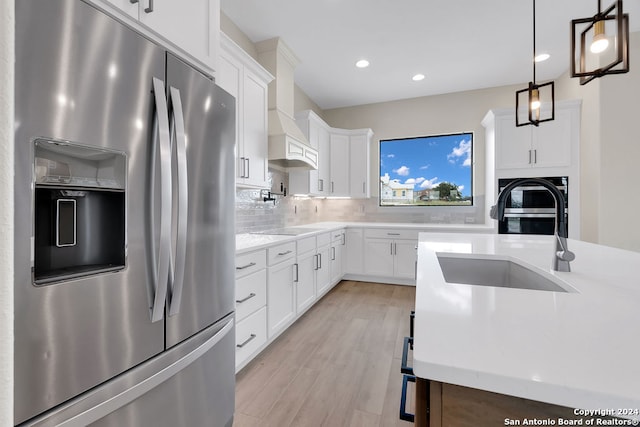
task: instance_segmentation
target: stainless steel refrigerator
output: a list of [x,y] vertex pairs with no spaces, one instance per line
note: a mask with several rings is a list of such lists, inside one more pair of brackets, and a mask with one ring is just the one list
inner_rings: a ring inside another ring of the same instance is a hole
[[15,425],[115,426],[230,426],[234,411],[234,179],[235,99],[214,84],[214,80],[88,3],[78,0],[20,0],[16,2],[15,187]]

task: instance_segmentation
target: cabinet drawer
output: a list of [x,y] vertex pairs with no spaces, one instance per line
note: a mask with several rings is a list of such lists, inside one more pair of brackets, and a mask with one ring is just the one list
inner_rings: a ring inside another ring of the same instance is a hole
[[302,238],[298,240],[297,241],[297,252],[298,254],[302,254],[316,249],[316,238],[317,237],[313,236],[312,237]]
[[365,238],[377,238],[400,239],[410,239],[417,240],[418,238],[419,230],[390,229],[365,229]]
[[235,274],[236,278],[242,277],[250,274],[261,269],[266,268],[266,250],[261,250],[254,252],[238,255],[236,257],[236,270]]
[[327,245],[331,242],[331,239],[332,233],[324,233],[317,235],[317,246],[319,247]]
[[292,241],[287,243],[272,247],[267,249],[268,265],[271,266],[292,258],[296,257],[296,242]]
[[266,280],[267,282],[266,268],[251,274],[243,277],[236,280],[236,318],[238,321],[245,318],[258,309],[266,305]]
[[338,230],[331,232],[331,242],[333,243],[344,244],[345,242],[345,231],[343,228],[342,230]]
[[259,310],[250,316],[236,324],[236,367],[240,365],[244,362],[260,348],[266,342],[267,336],[267,327],[266,306]]

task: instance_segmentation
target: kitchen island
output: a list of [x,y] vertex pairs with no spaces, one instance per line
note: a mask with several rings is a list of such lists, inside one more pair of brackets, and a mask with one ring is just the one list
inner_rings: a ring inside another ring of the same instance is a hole
[[[564,273],[550,271],[555,245],[554,236],[433,233],[421,233],[419,237],[413,367],[417,378],[417,426],[424,421],[426,379],[430,380],[431,425],[636,425],[640,415],[640,365],[638,361],[640,342],[637,337],[637,329],[640,324],[640,254],[569,239],[569,248],[577,257],[571,264],[572,271]],[[523,264],[534,270],[538,269],[558,283],[565,292],[447,283],[443,275],[437,255],[447,253],[454,257],[499,258]],[[573,414],[576,424],[563,424]],[[597,424],[608,421],[629,423],[625,424]]]

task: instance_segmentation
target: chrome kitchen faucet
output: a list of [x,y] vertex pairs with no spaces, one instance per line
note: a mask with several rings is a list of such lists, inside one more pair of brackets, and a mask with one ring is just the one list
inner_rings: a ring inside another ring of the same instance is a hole
[[555,271],[570,272],[570,261],[575,260],[575,254],[568,249],[567,240],[567,226],[565,218],[566,204],[564,197],[557,187],[546,180],[539,178],[521,178],[513,181],[506,186],[499,194],[496,201],[496,205],[492,206],[490,212],[491,218],[498,220],[503,220],[504,218],[506,199],[513,189],[519,186],[529,184],[537,184],[547,189],[553,196],[555,200],[556,214],[556,219],[554,235],[556,239],[555,252],[553,259],[552,268]]

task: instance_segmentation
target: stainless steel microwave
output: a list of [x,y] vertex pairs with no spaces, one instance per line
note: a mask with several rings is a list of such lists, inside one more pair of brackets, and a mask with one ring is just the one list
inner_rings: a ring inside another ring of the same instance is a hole
[[[539,234],[550,235],[554,234],[556,210],[554,197],[546,188],[533,184],[515,187],[508,196],[507,194],[504,219],[498,223],[498,233],[503,234]],[[565,220],[568,225],[568,212],[569,206],[568,193],[569,177],[541,177],[557,187],[564,196],[566,205],[565,213]],[[518,178],[498,179],[499,192],[510,183]]]

